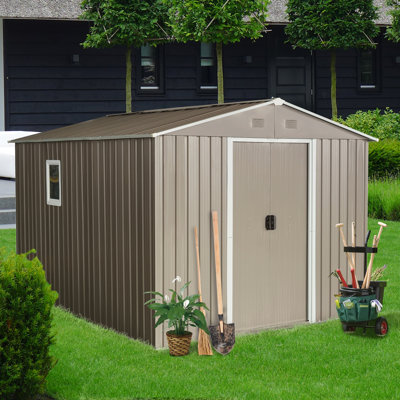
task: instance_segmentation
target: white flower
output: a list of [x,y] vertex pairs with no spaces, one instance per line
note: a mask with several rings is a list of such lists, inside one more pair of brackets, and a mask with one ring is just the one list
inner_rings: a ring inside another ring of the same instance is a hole
[[170,300],[169,296],[167,295],[165,295],[164,298],[165,302],[169,302]]
[[172,281],[173,284],[175,281],[180,282],[182,281],[182,278],[180,276],[176,276]]
[[183,307],[186,308],[187,308],[187,307],[189,304],[189,300],[188,299],[183,302]]

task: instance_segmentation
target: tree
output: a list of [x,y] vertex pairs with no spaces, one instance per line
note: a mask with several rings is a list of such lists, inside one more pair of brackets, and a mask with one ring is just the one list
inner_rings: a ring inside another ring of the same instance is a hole
[[126,112],[131,112],[132,108],[132,47],[137,48],[149,43],[153,45],[159,44],[168,39],[168,35],[166,32],[164,19],[167,14],[168,8],[167,4],[161,0],[83,0],[81,6],[83,11],[81,18],[91,21],[93,21],[86,39],[83,43],[83,48],[104,48],[118,46],[125,46],[126,66]]
[[269,0],[164,0],[170,2],[170,8],[169,13],[170,19],[169,23],[172,29],[174,37],[180,42],[195,41],[209,43],[214,43],[216,47],[217,63],[218,103],[224,103],[223,72],[223,65],[222,46],[231,43],[239,42],[243,38],[249,38],[253,40],[261,37],[266,26],[267,10]]
[[392,7],[389,13],[392,17],[392,24],[391,26],[387,28],[387,37],[391,40],[396,42],[400,42],[400,1],[398,0],[388,0],[387,3],[388,6]]
[[332,119],[337,118],[336,88],[336,49],[362,48],[374,47],[375,43],[371,40],[379,33],[379,28],[373,23],[377,16],[377,8],[373,4],[373,0],[288,0],[287,7],[287,12],[290,22],[285,29],[289,41],[294,48],[299,47],[310,50],[330,50],[330,55]]

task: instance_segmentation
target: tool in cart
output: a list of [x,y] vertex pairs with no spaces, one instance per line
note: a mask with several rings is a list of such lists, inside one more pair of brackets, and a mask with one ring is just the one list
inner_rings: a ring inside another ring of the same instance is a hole
[[336,272],[343,286],[348,287],[348,286],[339,268],[338,270],[337,268]]
[[[375,253],[372,253],[367,271],[365,273],[364,282],[363,280],[362,288],[369,288],[371,280],[372,269]],[[387,226],[386,224],[382,222],[377,222],[380,227],[379,231],[377,236],[374,236],[373,245],[371,246],[377,250],[378,246],[382,232],[383,232],[383,228]]]
[[[372,273],[372,268],[375,256],[382,232],[386,224],[379,222],[380,228],[378,234],[374,236],[372,247],[368,247],[368,240],[371,232],[369,231],[366,238],[364,246],[356,246],[355,233],[355,224],[352,222],[352,246],[344,246],[348,261],[352,252],[352,265],[349,261],[350,266],[355,265],[355,260],[354,253],[364,253],[364,281],[356,281],[359,285],[355,285],[355,275],[352,270],[352,286],[348,286],[341,275],[338,269],[335,274],[342,282],[340,289],[340,295],[335,299],[336,307],[344,332],[354,332],[357,327],[362,327],[365,334],[366,328],[375,328],[375,333],[379,336],[385,336],[388,332],[389,328],[387,320],[383,317],[379,317],[378,314],[382,308],[383,295],[386,285],[386,281],[379,281],[374,279],[381,277],[382,273],[386,266],[379,268]],[[343,224],[336,224],[341,232],[342,239],[344,244],[346,243],[343,232],[341,231]],[[371,254],[367,269],[367,253]]]
[[[348,263],[350,267],[352,278],[352,283],[353,287],[357,287],[358,289],[358,282],[356,278],[355,277],[355,256],[354,253],[352,258],[348,252],[346,252]],[[347,247],[347,242],[342,229],[344,225],[343,223],[339,223],[335,225],[339,230],[342,240],[344,248],[345,247]],[[356,238],[355,233],[355,222],[353,222],[352,225],[352,239],[353,247],[355,247],[355,242]]]

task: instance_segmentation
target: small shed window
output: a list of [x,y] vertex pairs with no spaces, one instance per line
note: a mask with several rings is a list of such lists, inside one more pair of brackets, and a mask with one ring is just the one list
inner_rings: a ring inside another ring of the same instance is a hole
[[369,49],[367,50],[360,50],[358,58],[358,67],[359,73],[358,72],[359,89],[377,89],[378,84],[377,63],[377,57],[376,50]]
[[160,69],[159,52],[157,47],[147,45],[141,47],[141,84],[140,89],[149,90],[156,90],[160,89]]
[[215,46],[211,43],[201,43],[200,48],[200,89],[204,89],[206,90],[213,89],[213,90],[217,89],[217,70],[215,50]]
[[46,160],[46,180],[47,200],[47,204],[57,206],[61,206],[61,165],[59,160]]

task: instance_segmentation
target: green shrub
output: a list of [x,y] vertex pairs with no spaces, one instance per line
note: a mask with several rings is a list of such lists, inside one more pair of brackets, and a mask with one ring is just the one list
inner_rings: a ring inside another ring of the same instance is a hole
[[400,173],[400,140],[387,139],[379,142],[373,142],[369,143],[369,177],[374,179],[391,178],[397,177]]
[[49,354],[49,348],[55,339],[51,333],[52,313],[52,308],[58,296],[47,283],[43,267],[38,258],[28,259],[28,255],[35,251],[19,255],[13,253],[7,256],[4,250],[0,252],[0,399],[4,400],[19,399],[34,399],[38,393],[43,393],[46,377],[55,362]]
[[382,139],[395,139],[400,140],[400,114],[393,112],[393,110],[387,108],[382,111],[378,109],[365,111],[358,111],[354,114],[349,115],[346,119],[338,118],[337,121],[345,125],[369,135]]
[[400,179],[386,179],[384,180],[373,180],[369,182],[368,189],[368,213],[370,217],[378,219],[383,219],[387,220],[400,221]]

